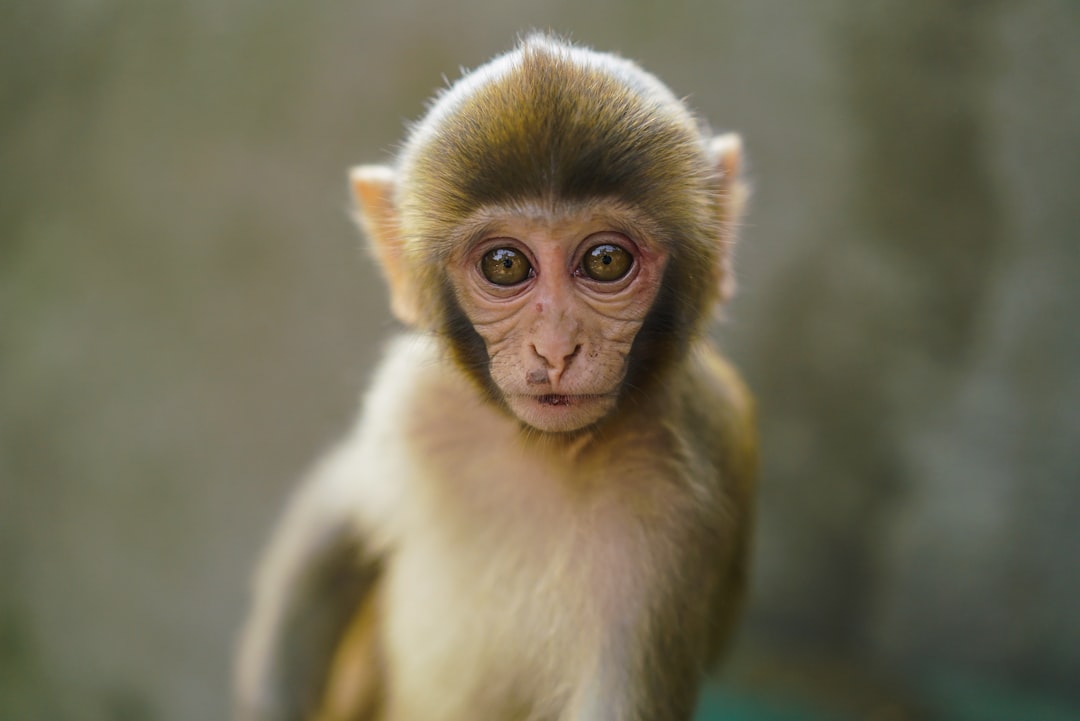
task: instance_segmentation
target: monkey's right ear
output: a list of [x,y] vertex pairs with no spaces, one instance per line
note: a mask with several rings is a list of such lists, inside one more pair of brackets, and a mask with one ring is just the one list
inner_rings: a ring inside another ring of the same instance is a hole
[[419,320],[419,305],[415,287],[407,268],[398,212],[395,202],[397,180],[394,168],[378,165],[365,165],[352,168],[348,174],[356,206],[358,220],[371,243],[372,251],[381,267],[389,285],[392,313],[406,325],[417,325]]

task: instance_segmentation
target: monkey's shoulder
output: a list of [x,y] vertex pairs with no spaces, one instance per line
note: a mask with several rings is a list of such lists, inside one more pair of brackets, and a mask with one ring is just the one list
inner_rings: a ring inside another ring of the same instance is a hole
[[684,431],[692,442],[705,449],[725,475],[747,486],[752,485],[757,465],[757,437],[754,399],[737,369],[711,343],[701,342],[693,350],[688,360],[688,370],[682,376],[673,402],[678,403],[678,415],[682,418]]
[[373,381],[365,403],[364,414],[369,435],[392,435],[399,440],[413,441],[427,439],[447,443],[462,442],[466,439],[499,436],[512,431],[518,427],[486,399],[477,389],[473,380],[466,376],[435,338],[420,334],[407,334],[398,337],[389,344],[384,360]]
[[352,429],[320,462],[309,481],[323,487],[318,494],[356,512],[355,520],[363,533],[383,540],[397,535],[401,509],[408,503],[410,480],[418,475],[424,453],[416,448],[415,439],[426,435],[417,429],[427,425],[453,427],[446,420],[463,401],[465,393],[454,399],[446,369],[435,344],[430,338],[415,334],[405,334],[390,341],[361,402],[360,413]]
[[709,342],[700,342],[693,349],[688,360],[689,366],[682,390],[686,401],[700,407],[703,401],[708,404],[709,415],[714,416],[718,410],[725,422],[752,423],[755,411],[753,398],[738,369]]
[[467,469],[457,463],[466,463],[478,449],[510,444],[518,433],[519,424],[478,393],[474,382],[463,373],[433,337],[408,333],[392,341],[365,397],[355,442],[363,446],[366,455],[383,468],[388,483],[400,478],[427,477],[449,464],[454,471],[460,473]]

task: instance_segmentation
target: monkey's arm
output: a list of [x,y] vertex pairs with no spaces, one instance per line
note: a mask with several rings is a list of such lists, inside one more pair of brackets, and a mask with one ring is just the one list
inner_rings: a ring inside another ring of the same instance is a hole
[[355,484],[356,450],[347,443],[323,462],[292,499],[262,561],[256,578],[254,603],[242,637],[237,670],[236,721],[296,721],[313,718],[323,705],[327,685],[340,645],[351,622],[370,601],[379,577],[380,560],[368,556],[352,513],[356,506],[345,496]]

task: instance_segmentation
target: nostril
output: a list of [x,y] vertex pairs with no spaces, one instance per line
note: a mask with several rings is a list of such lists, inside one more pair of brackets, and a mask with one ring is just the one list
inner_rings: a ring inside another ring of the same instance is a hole
[[[542,360],[545,366],[545,372],[549,370],[554,370],[560,372],[567,367],[574,358],[579,354],[582,349],[580,344],[576,345],[570,353],[560,353],[558,348],[553,348],[539,347],[534,343],[532,346],[532,351],[538,359]],[[535,371],[528,374],[531,377]]]

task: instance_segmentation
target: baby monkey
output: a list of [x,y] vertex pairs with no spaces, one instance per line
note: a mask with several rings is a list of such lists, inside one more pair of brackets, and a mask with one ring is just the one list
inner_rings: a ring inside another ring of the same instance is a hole
[[447,88],[411,132],[393,167],[361,166],[350,173],[358,215],[389,285],[394,315],[412,330],[391,344],[354,430],[322,461],[292,499],[258,572],[253,607],[240,645],[236,718],[242,721],[679,721],[691,718],[702,678],[730,636],[745,588],[756,462],[752,401],[739,378],[704,336],[708,320],[732,287],[729,252],[742,198],[739,137],[711,134],[661,82],[629,61],[536,35]]

